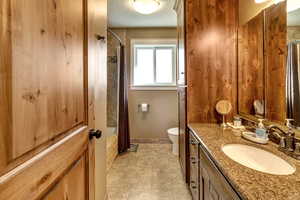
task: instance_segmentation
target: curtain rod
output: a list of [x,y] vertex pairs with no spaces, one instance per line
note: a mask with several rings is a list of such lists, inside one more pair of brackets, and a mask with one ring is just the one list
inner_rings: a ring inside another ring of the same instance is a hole
[[107,29],[107,31],[111,33],[119,42],[121,46],[123,46],[122,41],[119,36],[110,29]]

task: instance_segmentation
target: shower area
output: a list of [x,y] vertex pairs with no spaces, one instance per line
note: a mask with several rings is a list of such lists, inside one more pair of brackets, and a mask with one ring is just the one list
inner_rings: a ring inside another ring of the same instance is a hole
[[[287,118],[293,120],[292,123],[296,128],[300,129],[300,8],[298,8],[288,12],[287,19],[287,37],[288,45],[287,43],[288,54],[287,58],[286,79],[286,96],[287,114]],[[288,1],[289,3],[294,1]]]
[[126,151],[130,146],[129,131],[128,112],[127,87],[128,89],[127,76],[127,71],[125,63],[125,46],[123,42],[125,41],[125,35],[121,32],[115,32],[108,28],[107,35],[107,101],[107,127],[111,129],[110,133],[107,137],[107,171],[111,168],[112,164],[118,153]]
[[298,129],[300,126],[300,40],[294,40],[289,42],[288,47],[288,55],[287,64],[286,77],[287,95],[286,93],[287,101],[287,118],[289,119],[293,119],[293,123]]

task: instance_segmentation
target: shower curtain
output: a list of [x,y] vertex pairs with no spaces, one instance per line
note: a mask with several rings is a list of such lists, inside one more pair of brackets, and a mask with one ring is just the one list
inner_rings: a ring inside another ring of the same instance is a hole
[[125,63],[125,49],[124,45],[120,45],[118,49],[119,67],[119,109],[118,130],[118,149],[119,153],[121,153],[127,151],[130,147],[130,140],[129,123],[128,102],[128,86],[127,69]]
[[287,107],[287,118],[293,119],[295,120],[295,124],[298,128],[300,125],[300,90],[299,92],[300,86],[300,59],[300,42],[295,41],[288,43],[288,56],[287,60],[286,79],[286,93],[287,91],[286,97],[287,103],[286,101]]

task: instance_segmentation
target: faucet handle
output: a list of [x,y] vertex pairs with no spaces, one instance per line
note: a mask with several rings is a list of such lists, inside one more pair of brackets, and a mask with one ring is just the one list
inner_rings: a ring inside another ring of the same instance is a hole
[[295,149],[294,153],[298,155],[300,155],[300,143],[296,143],[295,145]]
[[295,150],[295,145],[294,147],[295,143],[296,138],[295,140],[295,133],[291,130],[293,129],[289,129],[289,130],[285,139],[286,139],[286,147],[287,151],[292,152]]
[[[285,141],[285,137],[280,137],[280,141],[279,146],[282,150],[283,149],[286,147]],[[300,147],[300,146],[299,145],[299,147]],[[299,150],[300,150],[300,149],[299,148]]]

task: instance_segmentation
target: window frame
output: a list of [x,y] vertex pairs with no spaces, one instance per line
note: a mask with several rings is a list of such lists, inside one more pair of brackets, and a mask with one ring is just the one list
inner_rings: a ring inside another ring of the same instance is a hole
[[[132,39],[131,42],[131,57],[130,55],[131,63],[131,68],[130,89],[133,90],[176,90],[177,82],[177,64],[176,60],[177,54],[177,40],[175,39]],[[137,50],[140,49],[153,49],[153,55],[154,71],[153,69],[154,77],[154,84],[140,85],[135,85],[134,82],[134,72],[137,62]],[[156,71],[156,51],[160,49],[172,49],[173,60],[172,63],[172,83],[162,83],[156,82],[157,78]]]

